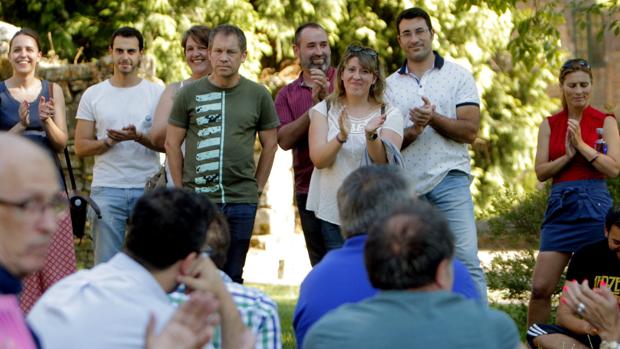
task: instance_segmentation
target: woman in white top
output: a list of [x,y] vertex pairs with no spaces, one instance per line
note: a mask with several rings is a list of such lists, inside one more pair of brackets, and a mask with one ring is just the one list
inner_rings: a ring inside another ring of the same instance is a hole
[[[313,107],[310,112],[309,145],[310,157],[315,167],[311,178],[306,209],[314,211],[317,217],[322,220],[324,236],[328,249],[340,247],[342,243],[339,226],[340,222],[338,212],[336,194],[345,177],[359,167],[367,148],[371,161],[377,164],[387,164],[388,155],[383,141],[390,142],[397,150],[402,146],[403,118],[398,109],[385,105],[383,98],[385,83],[379,66],[378,53],[372,49],[356,46],[349,46],[337,69],[334,91],[328,98]],[[329,228],[330,233],[326,234],[325,225]]]
[[212,69],[208,56],[208,39],[210,30],[207,26],[201,25],[195,25],[190,28],[184,33],[181,41],[186,61],[191,71],[192,75],[187,79],[169,84],[164,91],[161,96],[154,115],[153,124],[148,134],[151,143],[157,147],[160,152],[165,152],[164,146],[167,126],[174,99],[179,89],[183,87],[184,85],[209,75]]

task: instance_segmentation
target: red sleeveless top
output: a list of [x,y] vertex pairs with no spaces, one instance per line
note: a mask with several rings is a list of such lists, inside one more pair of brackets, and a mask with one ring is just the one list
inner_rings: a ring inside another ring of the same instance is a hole
[[[553,178],[553,183],[578,180],[595,179],[604,179],[605,175],[597,170],[581,153],[577,152],[568,164],[559,172]],[[566,110],[563,110],[558,113],[547,118],[550,127],[549,148],[549,161],[552,161],[564,155],[566,150],[565,145],[566,134],[567,132],[568,114]],[[608,116],[616,117],[612,114],[606,114],[588,105],[583,112],[582,118],[580,124],[582,138],[585,143],[594,148],[597,137],[596,128],[603,128],[605,118]]]

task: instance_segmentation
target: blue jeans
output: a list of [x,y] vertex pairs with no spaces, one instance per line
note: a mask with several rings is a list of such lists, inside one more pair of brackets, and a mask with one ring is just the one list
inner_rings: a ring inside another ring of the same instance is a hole
[[321,220],[321,229],[323,237],[327,251],[334,249],[340,248],[343,246],[344,242],[340,229],[340,226],[323,220]]
[[478,258],[477,233],[473,209],[473,204],[470,189],[470,180],[467,174],[461,171],[450,171],[446,177],[432,190],[421,198],[428,201],[443,213],[455,238],[456,256],[468,269],[473,279],[477,286],[483,304],[487,304],[487,287],[485,277]]
[[227,260],[222,270],[230,276],[233,281],[239,283],[243,283],[243,268],[245,264],[246,257],[250,244],[257,208],[257,204],[250,204],[235,203],[231,204],[217,204],[226,217],[229,226],[231,241],[227,256]]
[[122,249],[124,242],[127,223],[130,217],[136,202],[144,193],[143,188],[122,188],[100,187],[91,187],[91,197],[99,207],[101,211],[101,219],[94,217],[91,225],[93,228],[94,252],[94,258],[95,264],[106,262]]
[[313,266],[320,262],[328,250],[341,247],[343,243],[343,239],[338,226],[321,220],[315,216],[314,212],[306,209],[307,194],[297,194],[296,200],[302,228],[311,265]]

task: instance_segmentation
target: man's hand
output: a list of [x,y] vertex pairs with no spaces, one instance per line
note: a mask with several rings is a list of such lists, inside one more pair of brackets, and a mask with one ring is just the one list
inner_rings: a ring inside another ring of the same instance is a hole
[[208,292],[212,293],[218,298],[222,291],[227,292],[226,288],[221,278],[219,271],[210,258],[201,256],[190,268],[185,276],[178,276],[177,281],[186,285],[186,293],[190,293],[196,291]]
[[324,72],[320,69],[312,68],[314,69],[310,69],[311,79],[313,83],[312,92],[312,97],[314,104],[318,103],[325,98],[328,94],[330,84],[328,79]]
[[436,106],[432,104],[428,98],[422,95],[422,99],[425,104],[421,107],[415,107],[410,110],[409,115],[410,120],[414,123],[417,131],[420,131],[429,124],[432,119],[435,112]]
[[133,124],[129,124],[120,130],[116,130],[110,129],[107,130],[107,136],[112,140],[117,142],[132,141],[139,141],[143,138],[143,134],[137,131],[135,126]]
[[188,301],[182,304],[175,312],[172,317],[158,335],[154,334],[155,324],[155,318],[151,314],[146,330],[146,334],[145,349],[196,349],[201,348],[209,342],[213,335],[215,328],[219,323],[219,318],[217,311],[219,304],[213,295],[202,292],[194,292]]

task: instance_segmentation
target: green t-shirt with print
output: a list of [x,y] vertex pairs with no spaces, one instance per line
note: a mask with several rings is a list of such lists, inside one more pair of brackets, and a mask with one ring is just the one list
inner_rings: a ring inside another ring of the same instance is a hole
[[183,168],[183,186],[208,196],[215,203],[257,203],[257,184],[255,178],[254,145],[257,131],[275,128],[279,125],[279,120],[270,94],[265,87],[242,77],[236,86],[228,89],[216,87],[205,77],[181,88],[175,99],[169,120],[171,125],[187,129],[185,144],[185,152]]

